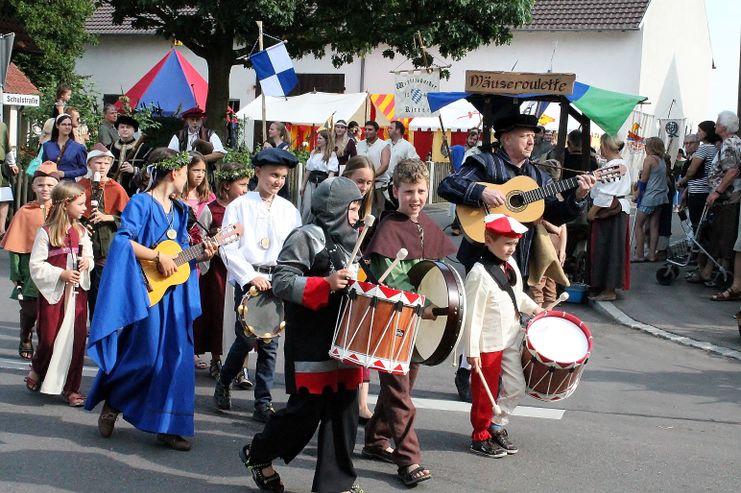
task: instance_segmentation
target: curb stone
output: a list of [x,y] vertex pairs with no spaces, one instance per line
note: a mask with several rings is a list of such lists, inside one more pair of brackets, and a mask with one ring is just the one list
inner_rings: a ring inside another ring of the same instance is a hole
[[599,312],[609,317],[618,323],[627,327],[637,330],[690,347],[704,350],[708,352],[741,361],[741,352],[733,349],[675,334],[642,322],[637,321],[626,314],[613,303],[606,301],[590,301],[589,304]]

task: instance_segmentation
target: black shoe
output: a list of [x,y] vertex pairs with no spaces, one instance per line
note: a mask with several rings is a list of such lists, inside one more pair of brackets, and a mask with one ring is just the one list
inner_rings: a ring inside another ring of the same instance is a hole
[[276,472],[270,476],[264,476],[262,470],[273,465],[269,462],[260,464],[252,462],[250,455],[250,445],[246,445],[240,450],[239,457],[250,472],[259,489],[279,493],[284,493],[284,486],[281,481],[279,474]]
[[496,430],[492,424],[489,428],[489,432],[491,435],[491,441],[505,449],[508,454],[515,454],[518,452],[518,448],[512,442],[509,438],[506,429],[503,428]]
[[470,451],[478,455],[493,458],[501,458],[507,455],[507,451],[499,446],[497,444],[490,440],[477,441],[473,440],[470,446]]
[[460,400],[464,402],[471,402],[470,378],[471,370],[459,367],[456,372],[455,379],[455,383]]
[[271,403],[263,407],[255,409],[252,416],[254,420],[264,423],[266,423],[273,414],[275,414],[275,411]]
[[216,384],[214,392],[214,400],[217,407],[222,410],[229,410],[231,407],[230,394],[230,390],[229,386],[224,386],[222,383],[220,378],[216,379]]

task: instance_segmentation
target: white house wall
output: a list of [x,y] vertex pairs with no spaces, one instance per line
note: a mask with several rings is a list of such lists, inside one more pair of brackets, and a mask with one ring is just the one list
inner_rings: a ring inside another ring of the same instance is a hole
[[715,119],[715,115],[707,114],[711,76],[712,54],[704,0],[652,0],[642,26],[643,39],[640,78],[640,94],[648,97],[652,104],[643,109],[659,118],[667,118],[673,99],[675,102],[671,110],[671,118],[686,118],[688,123],[694,126],[702,120]]

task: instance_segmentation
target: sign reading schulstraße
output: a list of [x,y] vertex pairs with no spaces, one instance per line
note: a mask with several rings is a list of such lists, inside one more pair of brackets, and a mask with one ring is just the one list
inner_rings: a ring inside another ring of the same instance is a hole
[[532,73],[466,70],[465,92],[475,93],[516,95],[521,94],[571,95],[574,84],[576,78],[575,74],[557,73]]
[[2,93],[2,104],[6,105],[17,106],[39,106],[40,102],[40,97],[37,95],[26,95],[20,94]]

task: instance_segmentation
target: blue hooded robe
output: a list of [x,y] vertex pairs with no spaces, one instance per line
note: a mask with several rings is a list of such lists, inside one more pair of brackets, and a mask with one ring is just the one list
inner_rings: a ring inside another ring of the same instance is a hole
[[127,421],[142,431],[189,436],[194,436],[194,413],[195,387],[192,321],[201,314],[200,296],[196,269],[192,266],[191,275],[186,283],[169,288],[162,300],[150,308],[142,271],[134,254],[130,239],[150,248],[167,239],[166,232],[171,227],[177,231],[177,240],[183,249],[188,248],[187,205],[174,205],[167,215],[160,204],[148,193],[140,193],[133,196],[121,216],[121,223],[111,245],[104,270],[88,340],[88,354],[100,369],[87,398],[85,408],[90,411],[103,399],[120,412]]

